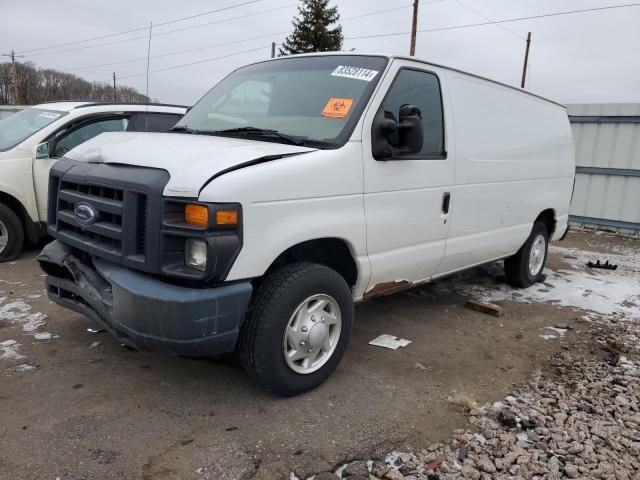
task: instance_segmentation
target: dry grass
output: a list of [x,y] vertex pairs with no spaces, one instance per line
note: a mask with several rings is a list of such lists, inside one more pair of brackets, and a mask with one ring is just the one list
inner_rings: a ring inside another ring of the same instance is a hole
[[476,409],[478,405],[471,395],[465,392],[460,392],[447,399],[452,403],[463,408],[467,412]]

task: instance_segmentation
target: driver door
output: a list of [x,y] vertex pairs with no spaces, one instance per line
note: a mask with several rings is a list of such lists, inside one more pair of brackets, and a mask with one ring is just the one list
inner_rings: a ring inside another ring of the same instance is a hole
[[46,221],[47,217],[48,195],[48,182],[49,172],[55,161],[63,156],[72,149],[104,132],[126,131],[129,123],[129,118],[109,116],[87,120],[81,123],[74,123],[55,133],[48,143],[48,147],[43,144],[39,146],[33,161],[33,178],[39,217],[41,221]]
[[[367,247],[371,268],[371,278],[367,289],[370,295],[380,293],[427,280],[436,274],[445,254],[445,246],[450,220],[451,196],[455,173],[453,157],[446,149],[453,144],[451,123],[444,99],[446,95],[443,73],[438,68],[396,59],[383,81],[366,115],[363,134],[364,170],[364,203],[367,226]],[[376,160],[372,154],[372,122],[379,109],[383,110],[385,118],[398,121],[400,105],[416,105],[421,112],[424,140],[422,149],[418,154],[396,155],[385,161]]]

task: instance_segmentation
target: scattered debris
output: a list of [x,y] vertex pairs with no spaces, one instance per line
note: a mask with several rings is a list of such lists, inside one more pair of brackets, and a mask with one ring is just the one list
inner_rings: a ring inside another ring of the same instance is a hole
[[93,334],[105,332],[105,329],[100,328],[94,329],[96,328],[87,328],[86,331]]
[[608,260],[603,264],[598,259],[595,264],[594,262],[590,261],[586,264],[589,268],[593,268],[611,270],[615,270],[617,269],[617,265],[610,264]]
[[383,334],[369,342],[369,345],[382,347],[395,350],[400,347],[405,347],[413,342],[405,339],[400,339],[394,336],[387,334]]
[[505,410],[500,411],[497,418],[501,425],[507,428],[513,428],[517,427],[518,422],[515,414],[511,411],[507,409],[503,409]]
[[620,354],[614,352],[606,351],[603,356],[603,358],[604,362],[611,366],[615,366],[619,363],[620,359]]
[[471,395],[465,392],[460,392],[448,399],[450,402],[461,407],[466,411],[469,412],[477,408],[477,403],[471,396]]
[[99,341],[95,341],[93,342],[92,342],[89,348],[94,348],[100,345],[100,342]]
[[477,300],[467,300],[464,306],[472,310],[491,315],[496,317],[500,317],[504,315],[504,309],[501,307],[492,303],[476,301]]

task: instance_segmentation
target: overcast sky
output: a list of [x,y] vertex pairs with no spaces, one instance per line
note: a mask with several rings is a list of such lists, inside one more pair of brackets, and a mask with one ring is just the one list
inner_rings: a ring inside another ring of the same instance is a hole
[[[419,33],[416,56],[519,86],[527,31],[533,32],[528,85],[530,90],[564,103],[640,102],[640,6],[443,31]],[[244,3],[252,0],[111,0],[107,2],[60,0],[0,0],[0,48],[4,54],[12,48],[26,56],[18,61],[31,61],[42,67],[51,67],[77,74],[90,81],[110,81],[113,70],[122,83],[144,92],[147,48],[147,30],[90,42],[28,52],[34,49],[120,32]],[[269,57],[271,41],[281,42],[291,28],[291,21],[296,12],[296,0],[260,0],[254,3],[154,28],[151,44],[151,72],[182,64],[231,55],[195,65],[154,73],[149,76],[149,95],[164,102],[191,104],[231,70],[241,65]],[[420,0],[419,30],[455,26],[579,9],[635,3],[625,0]],[[348,39],[359,36],[410,31],[412,0],[332,0],[338,6],[345,35],[344,49],[408,54],[409,35],[361,39]],[[393,8],[398,10],[348,20],[352,17]],[[78,50],[83,47],[129,39],[135,40]],[[97,65],[124,61],[131,62],[110,66]],[[178,32],[166,32],[202,25]],[[240,15],[246,17],[221,22]]]

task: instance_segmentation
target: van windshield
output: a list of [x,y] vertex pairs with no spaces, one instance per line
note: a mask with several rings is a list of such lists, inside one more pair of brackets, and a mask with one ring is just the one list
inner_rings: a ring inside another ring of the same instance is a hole
[[31,108],[27,108],[0,120],[0,151],[8,151],[20,143],[58,119],[66,115],[66,112],[42,109]]
[[233,72],[208,92],[176,126],[175,131],[188,133],[246,137],[259,140],[306,145],[322,148],[337,148],[345,143],[353,130],[386,66],[388,60],[384,57],[347,55],[319,56],[284,58],[243,67]]

